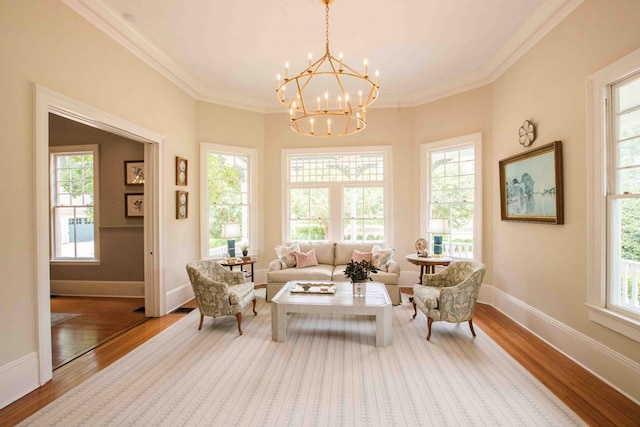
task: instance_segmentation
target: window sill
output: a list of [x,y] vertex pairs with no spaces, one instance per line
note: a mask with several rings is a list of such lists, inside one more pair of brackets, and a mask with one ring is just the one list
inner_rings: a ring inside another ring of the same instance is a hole
[[50,265],[65,266],[97,266],[101,265],[101,260],[50,260]]
[[608,309],[587,304],[589,313],[588,314],[589,319],[595,322],[630,338],[640,343],[640,321],[621,314]]

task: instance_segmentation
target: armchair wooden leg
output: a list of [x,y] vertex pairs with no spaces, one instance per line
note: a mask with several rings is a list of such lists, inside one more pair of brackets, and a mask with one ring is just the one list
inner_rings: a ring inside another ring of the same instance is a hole
[[468,319],[470,320],[468,321],[471,331],[472,334],[475,338],[476,334],[477,333],[475,333],[472,321],[472,319]]
[[201,330],[203,323],[204,316],[205,315],[201,314],[200,319],[198,330]]
[[255,309],[256,303],[256,299],[255,296],[252,302],[253,302],[253,307],[252,307],[254,315],[257,315],[257,313]]
[[415,319],[417,315],[417,307],[414,301],[413,304],[414,312],[413,319]]
[[242,335],[243,333],[241,328],[242,318],[242,313],[237,313],[236,315],[237,319],[239,335]]
[[433,319],[429,317],[427,318],[428,322],[428,334],[426,338],[428,340],[430,340],[432,324],[433,323]]

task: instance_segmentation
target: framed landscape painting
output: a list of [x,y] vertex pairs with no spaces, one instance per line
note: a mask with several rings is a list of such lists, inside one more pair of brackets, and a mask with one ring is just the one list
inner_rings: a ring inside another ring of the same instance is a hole
[[501,219],[507,221],[515,221],[557,224],[564,224],[563,183],[563,168],[562,145],[561,141],[556,141],[528,152],[504,159],[499,162],[501,211]]

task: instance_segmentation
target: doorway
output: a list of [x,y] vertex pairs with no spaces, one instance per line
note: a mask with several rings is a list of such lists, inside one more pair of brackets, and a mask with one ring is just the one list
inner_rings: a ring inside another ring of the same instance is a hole
[[50,299],[49,244],[50,228],[49,215],[49,112],[60,116],[137,141],[144,145],[145,172],[144,192],[145,196],[144,235],[144,296],[145,316],[150,317],[158,317],[164,315],[166,311],[164,285],[161,279],[162,262],[160,249],[162,245],[159,218],[162,199],[160,192],[160,177],[162,173],[161,156],[163,137],[149,130],[36,84],[35,91],[36,100],[35,119],[36,222],[36,274],[37,288],[36,292],[37,322],[39,381],[42,386],[52,378],[52,361]]

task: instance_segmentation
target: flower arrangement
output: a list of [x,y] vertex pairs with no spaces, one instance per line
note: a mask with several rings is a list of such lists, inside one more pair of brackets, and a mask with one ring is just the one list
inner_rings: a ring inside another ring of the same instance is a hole
[[345,270],[344,275],[348,278],[353,282],[369,280],[373,280],[370,277],[370,273],[376,273],[377,269],[373,265],[373,264],[365,260],[357,262],[352,260],[350,260]]

